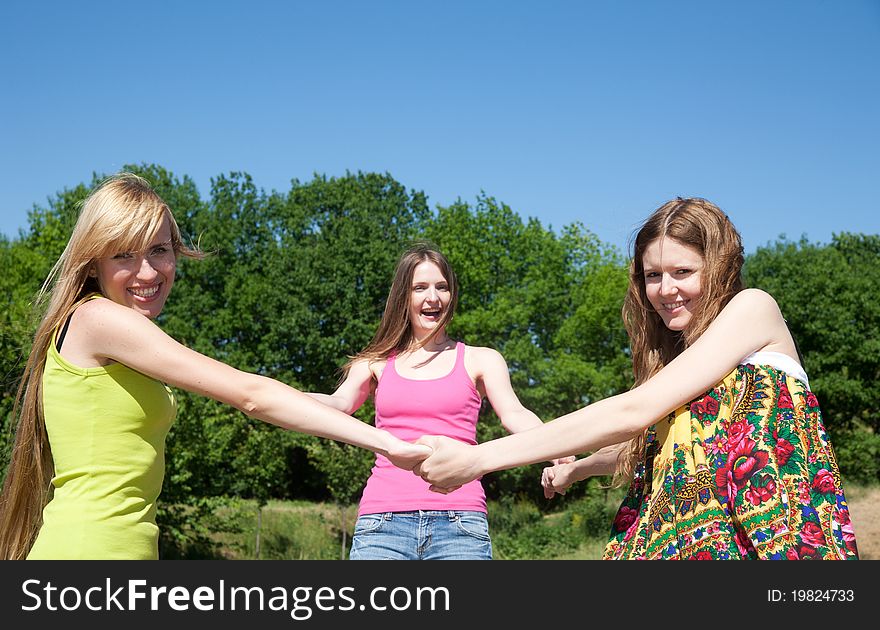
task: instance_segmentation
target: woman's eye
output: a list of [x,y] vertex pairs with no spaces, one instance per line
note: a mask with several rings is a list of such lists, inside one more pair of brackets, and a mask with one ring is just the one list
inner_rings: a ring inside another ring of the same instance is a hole
[[165,246],[161,246],[153,249],[152,252],[153,255],[162,255],[168,252],[168,248]]
[[133,255],[129,252],[122,252],[117,254],[112,257],[114,259],[130,259]]

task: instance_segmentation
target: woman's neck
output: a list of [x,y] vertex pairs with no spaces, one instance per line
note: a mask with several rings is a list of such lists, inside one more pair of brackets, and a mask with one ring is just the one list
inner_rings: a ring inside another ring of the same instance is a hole
[[430,334],[420,338],[414,338],[409,348],[409,352],[415,352],[422,349],[428,352],[438,352],[448,348],[451,341],[445,331],[440,331],[432,337]]

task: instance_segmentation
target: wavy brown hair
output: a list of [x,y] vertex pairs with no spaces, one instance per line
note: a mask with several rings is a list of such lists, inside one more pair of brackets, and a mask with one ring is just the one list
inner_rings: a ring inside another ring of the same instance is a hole
[[416,267],[424,262],[434,263],[447,281],[450,293],[450,300],[442,315],[438,327],[422,342],[422,346],[431,340],[451,322],[459,297],[459,286],[454,270],[444,255],[429,243],[417,243],[405,251],[398,260],[382,317],[374,337],[366,347],[350,359],[343,369],[343,379],[353,364],[360,360],[377,361],[386,359],[391,355],[403,352],[410,348],[415,340],[409,316],[409,308],[412,290],[412,283]]
[[[741,275],[744,258],[741,237],[725,213],[706,199],[679,197],[662,205],[649,216],[636,235],[629,270],[629,285],[622,312],[625,327],[630,338],[635,386],[644,383],[698,339],[727,304],[743,287]],[[647,299],[643,263],[644,252],[651,243],[665,236],[697,251],[703,259],[699,306],[684,331],[669,330]],[[645,454],[646,429],[641,435],[631,440],[621,452],[614,478],[614,485],[623,485],[632,478],[635,467]]]
[[170,220],[172,247],[177,255],[202,258],[200,251],[183,245],[179,229],[169,208],[145,179],[130,173],[120,173],[105,180],[85,200],[66,248],[51,270],[36,299],[37,308],[45,311],[38,328],[15,399],[12,416],[17,422],[11,458],[0,497],[0,559],[22,559],[27,556],[42,523],[42,510],[50,496],[54,465],[45,425],[42,401],[42,378],[49,346],[58,327],[90,293],[101,293],[97,280],[88,274],[98,260],[124,251],[140,251],[147,247],[160,228],[164,217]]

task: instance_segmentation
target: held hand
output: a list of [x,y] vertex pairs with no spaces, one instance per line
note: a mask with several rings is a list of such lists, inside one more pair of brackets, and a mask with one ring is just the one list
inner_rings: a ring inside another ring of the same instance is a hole
[[394,465],[405,470],[411,470],[433,452],[430,447],[423,445],[409,443],[401,440],[395,440],[393,447],[389,449],[387,457]]
[[551,500],[557,493],[563,496],[574,480],[571,474],[573,470],[573,461],[571,461],[544,468],[542,472],[541,484],[544,490],[544,497]]
[[431,484],[431,490],[436,492],[447,493],[474,479],[478,478],[481,474],[478,467],[476,447],[442,436],[424,436],[415,443],[428,446],[433,450],[432,454],[413,468],[413,472]]

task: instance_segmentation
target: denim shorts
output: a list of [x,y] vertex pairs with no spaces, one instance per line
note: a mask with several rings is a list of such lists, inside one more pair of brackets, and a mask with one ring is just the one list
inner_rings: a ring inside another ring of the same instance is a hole
[[377,513],[360,516],[356,522],[350,554],[350,560],[400,559],[405,560],[434,560],[453,559],[492,560],[492,551],[486,514],[478,511],[435,510],[430,511],[414,511]]

